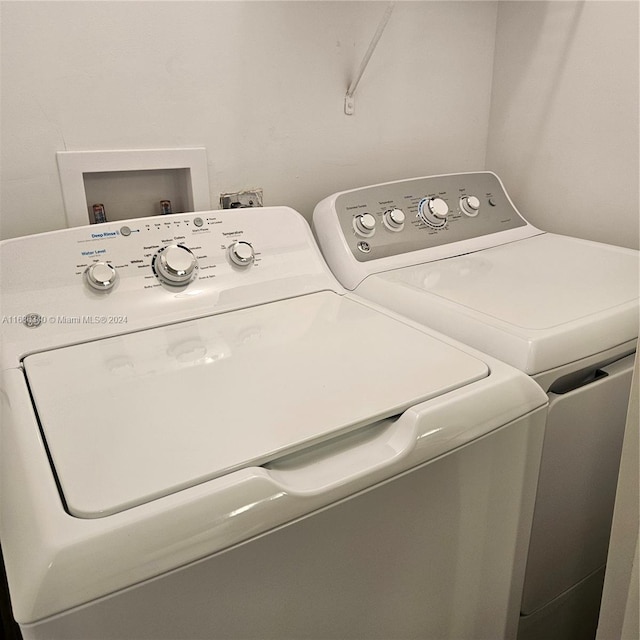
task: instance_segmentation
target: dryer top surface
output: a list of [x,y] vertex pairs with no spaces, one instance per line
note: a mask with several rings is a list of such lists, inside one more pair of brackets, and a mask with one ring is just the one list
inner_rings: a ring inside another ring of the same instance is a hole
[[443,260],[406,267],[370,276],[355,290],[361,295],[474,347],[532,375],[579,361],[636,340],[638,336],[638,252],[630,250],[552,234],[542,234],[503,245]]
[[543,234],[531,238],[453,258],[392,271],[379,276],[392,282],[419,289],[518,328],[535,331],[552,328],[586,319],[591,316],[638,300],[638,252],[551,234]]

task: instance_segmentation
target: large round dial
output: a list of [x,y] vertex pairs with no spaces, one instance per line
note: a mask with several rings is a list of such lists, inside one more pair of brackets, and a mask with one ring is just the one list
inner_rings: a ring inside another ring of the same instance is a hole
[[187,247],[177,244],[166,245],[156,255],[154,264],[157,275],[164,283],[173,286],[180,286],[189,283],[196,275],[198,266],[197,259]]
[[85,271],[86,281],[94,290],[105,291],[110,290],[115,284],[118,275],[116,270],[109,262],[98,262],[91,264]]
[[252,245],[250,243],[243,241],[237,241],[229,247],[229,257],[236,266],[246,267],[254,263],[255,255]]
[[419,202],[418,214],[421,220],[430,226],[435,228],[439,228],[445,226],[449,212],[448,204],[442,198],[436,197],[425,198]]

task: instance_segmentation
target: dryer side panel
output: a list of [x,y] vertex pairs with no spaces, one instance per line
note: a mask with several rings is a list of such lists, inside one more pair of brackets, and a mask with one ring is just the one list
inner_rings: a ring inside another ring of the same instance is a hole
[[542,457],[538,489],[527,568],[522,609],[524,614],[533,613],[606,563],[608,546],[631,381],[634,355],[602,368],[601,379],[562,394],[550,393],[550,405]]

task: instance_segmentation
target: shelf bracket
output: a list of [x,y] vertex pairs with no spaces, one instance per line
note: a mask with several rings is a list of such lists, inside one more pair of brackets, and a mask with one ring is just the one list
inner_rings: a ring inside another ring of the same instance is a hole
[[345,96],[344,109],[346,115],[353,115],[355,111],[354,94],[362,76],[390,18],[392,12],[395,6],[396,2],[389,2],[376,31],[373,38],[361,63],[357,74],[350,84]]

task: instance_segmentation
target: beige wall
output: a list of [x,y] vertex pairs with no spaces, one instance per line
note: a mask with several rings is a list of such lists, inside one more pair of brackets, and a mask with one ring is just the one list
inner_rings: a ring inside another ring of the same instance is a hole
[[386,2],[251,2],[2,2],[2,129],[1,236],[8,237],[60,228],[66,225],[55,157],[55,151],[200,146],[207,148],[212,205],[216,207],[220,193],[248,187],[264,187],[265,204],[288,204],[310,217],[315,203],[332,192],[361,184],[447,171],[482,169],[485,155],[497,6],[495,2],[399,2],[356,93],[356,116],[344,116],[344,95],[385,10]]
[[546,230],[637,248],[638,244],[639,140],[638,67],[638,2],[499,2],[495,61],[486,166],[501,175],[516,204],[532,223]]
[[217,205],[220,192],[263,186],[266,204],[289,204],[309,217],[316,202],[331,192],[363,184],[421,175],[489,168],[499,173],[520,210],[542,229],[628,246],[638,247],[638,10],[637,2],[399,2],[357,91],[355,117],[343,115],[343,97],[387,5],[382,2],[0,2],[2,36],[0,238],[61,228],[66,225],[55,157],[55,151],[202,146],[207,148],[212,207]]

